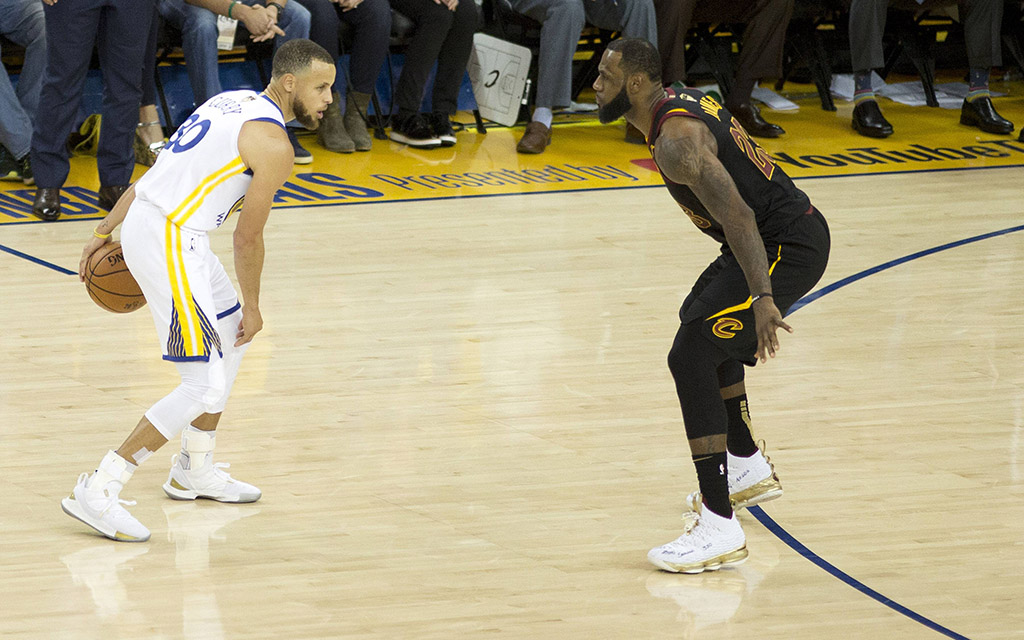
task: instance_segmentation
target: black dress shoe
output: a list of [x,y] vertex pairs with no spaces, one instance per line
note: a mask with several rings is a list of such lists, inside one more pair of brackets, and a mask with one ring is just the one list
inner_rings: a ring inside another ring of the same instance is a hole
[[785,133],[784,129],[777,125],[767,122],[761,116],[759,109],[748,102],[734,107],[727,106],[728,111],[736,118],[747,132],[749,134],[756,137],[773,138],[779,137]]
[[60,188],[37,188],[32,211],[33,215],[45,221],[56,221],[60,215]]
[[876,100],[865,100],[855,106],[852,119],[852,126],[860,135],[876,138],[885,138],[891,136],[894,131],[892,125],[884,118]]
[[100,207],[109,211],[113,209],[114,206],[126,190],[128,189],[128,185],[113,185],[111,186],[101,186],[99,191],[98,202]]
[[966,125],[980,128],[984,132],[996,134],[1010,134],[1014,128],[1013,123],[1000,116],[996,111],[989,97],[981,97],[971,101],[964,100],[961,109],[960,123]]

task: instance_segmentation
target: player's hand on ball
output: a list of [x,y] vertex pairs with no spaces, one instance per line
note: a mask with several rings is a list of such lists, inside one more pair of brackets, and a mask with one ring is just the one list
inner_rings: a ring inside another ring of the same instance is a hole
[[756,301],[753,306],[758,343],[755,358],[764,364],[769,356],[774,358],[780,347],[776,329],[781,328],[792,334],[794,330],[782,320],[782,316],[771,297],[765,297]]
[[262,329],[263,323],[261,315],[258,309],[243,307],[242,312],[243,316],[238,328],[238,332],[236,336],[235,348],[241,346],[251,341],[255,335]]
[[78,272],[80,282],[85,282],[86,269],[90,258],[95,252],[106,244],[112,241],[109,236],[105,238],[94,237],[89,240],[83,249],[82,258],[81,256]]

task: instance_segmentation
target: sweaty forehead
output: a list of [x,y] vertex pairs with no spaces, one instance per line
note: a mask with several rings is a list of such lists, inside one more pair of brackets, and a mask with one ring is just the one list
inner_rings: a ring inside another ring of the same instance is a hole
[[611,50],[606,50],[598,67],[607,74],[616,75],[620,72],[620,62],[622,56],[620,52]]

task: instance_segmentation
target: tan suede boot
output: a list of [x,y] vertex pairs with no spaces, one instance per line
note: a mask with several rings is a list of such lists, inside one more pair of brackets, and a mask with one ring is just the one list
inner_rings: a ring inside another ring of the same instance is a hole
[[317,135],[320,145],[331,151],[339,153],[352,153],[357,147],[347,132],[340,108],[340,96],[337,92],[333,92],[333,100],[326,110],[317,130]]
[[369,151],[372,146],[372,138],[369,134],[364,116],[366,116],[371,97],[369,94],[350,91],[347,95],[346,110],[344,116],[344,126],[352,140],[357,151]]

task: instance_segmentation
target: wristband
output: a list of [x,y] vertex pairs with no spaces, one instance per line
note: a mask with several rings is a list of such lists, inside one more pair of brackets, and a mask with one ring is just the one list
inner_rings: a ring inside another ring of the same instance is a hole
[[765,298],[773,298],[773,293],[763,293],[757,294],[751,297],[751,304],[752,304],[760,299]]
[[111,233],[103,234],[99,233],[98,228],[94,230],[93,235],[97,238],[102,239],[106,239],[111,237]]
[[232,12],[235,5],[240,3],[240,0],[233,0],[229,6],[228,13],[227,11],[227,16],[229,19],[233,19]]

